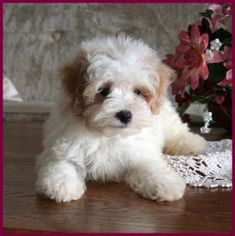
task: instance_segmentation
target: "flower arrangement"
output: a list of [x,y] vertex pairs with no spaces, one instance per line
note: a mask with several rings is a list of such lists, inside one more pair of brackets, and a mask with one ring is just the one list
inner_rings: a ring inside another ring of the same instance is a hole
[[231,4],[213,4],[204,12],[199,13],[201,17],[199,21],[188,26],[187,31],[181,31],[178,36],[180,41],[175,50],[175,54],[168,54],[163,61],[175,70],[178,78],[172,83],[172,92],[178,105],[178,112],[182,117],[189,106],[192,102],[205,103],[210,111],[214,104],[219,105],[224,112],[227,118],[231,120],[232,89],[232,34],[224,28],[224,21],[231,16]]

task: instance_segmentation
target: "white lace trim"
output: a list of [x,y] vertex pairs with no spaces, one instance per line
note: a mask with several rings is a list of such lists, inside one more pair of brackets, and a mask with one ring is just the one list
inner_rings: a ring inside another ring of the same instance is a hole
[[213,141],[207,142],[207,147],[205,152],[201,154],[193,156],[176,156],[164,155],[164,156],[172,167],[185,179],[186,183],[192,186],[197,187],[205,187],[209,188],[218,187],[232,187],[232,139],[226,139],[221,141]]

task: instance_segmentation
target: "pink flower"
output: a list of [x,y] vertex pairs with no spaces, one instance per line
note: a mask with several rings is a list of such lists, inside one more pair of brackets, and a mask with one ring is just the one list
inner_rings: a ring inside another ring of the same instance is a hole
[[[195,24],[191,26],[190,32],[181,31],[179,35],[180,43],[176,48],[176,54],[178,55],[175,61],[175,67],[182,68],[182,72],[179,79],[190,82],[191,86],[194,91],[198,87],[199,81],[199,77],[205,80],[208,78],[209,73],[207,64],[207,60],[205,55],[205,51],[208,45],[208,34],[204,34],[200,35],[199,25]],[[174,83],[173,86],[174,88]]]
[[216,96],[215,100],[217,104],[222,104],[225,98],[225,96],[223,95],[220,95]]
[[229,16],[231,16],[231,4],[213,4],[208,8],[214,12],[205,11],[199,15],[203,16],[200,21],[189,26],[187,31],[181,31],[178,36],[180,41],[176,49],[174,54],[168,54],[163,62],[167,64],[175,70],[177,74],[177,79],[172,82],[172,92],[179,107],[180,114],[182,114],[187,106],[192,102],[199,101],[197,102],[208,103],[227,104],[227,101],[231,102],[232,70],[232,48],[224,45],[231,45],[231,34],[226,30],[221,29],[224,20]]
[[176,56],[171,54],[167,54],[166,57],[167,58],[162,61],[171,67],[171,68],[177,70],[177,68],[175,64]]
[[229,70],[226,73],[226,75],[224,79],[218,83],[218,85],[223,86],[233,85],[232,84],[232,49],[229,47],[225,47],[224,50],[224,55],[223,53],[224,61],[225,61],[223,65]]
[[224,61],[224,54],[222,52],[218,51],[213,51],[209,49],[206,50],[206,54],[207,62],[210,63],[219,63]]
[[223,80],[218,83],[218,85],[223,86],[228,86],[232,85],[232,69],[231,69],[226,72],[226,76]]
[[211,17],[211,24],[212,32],[214,32],[218,27],[221,22],[222,21],[230,15],[231,15],[231,4],[222,4],[224,5],[217,4],[213,4],[209,6],[208,9],[213,11],[213,13]]
[[228,69],[232,69],[232,48],[225,46],[224,49],[224,59],[226,62],[225,61],[224,66]]
[[213,11],[214,13],[212,14],[217,15],[227,16],[231,15],[231,9],[232,11],[231,7],[232,7],[231,3],[229,4],[213,4],[208,7],[208,9]]

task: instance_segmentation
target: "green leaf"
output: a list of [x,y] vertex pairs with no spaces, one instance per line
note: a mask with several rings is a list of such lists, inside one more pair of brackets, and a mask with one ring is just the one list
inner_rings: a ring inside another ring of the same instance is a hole
[[225,46],[232,47],[232,37],[230,38],[226,38],[222,41],[223,45],[221,48],[222,51],[224,47]]
[[228,68],[224,67],[223,63],[214,63],[212,64],[208,64],[208,68],[210,72],[209,75],[208,80],[214,83],[215,84],[216,84],[222,80],[226,75],[227,69]]
[[232,98],[232,87],[230,86],[221,86],[221,89],[223,89],[223,91],[227,92],[228,95],[231,100]]
[[188,107],[189,107],[190,103],[186,102],[181,105],[182,106],[177,107],[176,111],[177,111],[180,116],[182,116],[184,114]]
[[213,100],[215,96],[216,95],[212,94],[211,95],[203,97],[201,96],[197,98],[194,98],[193,101],[204,104],[206,104]]
[[208,9],[204,12],[200,12],[199,15],[205,17],[209,18],[210,20],[211,18],[212,13],[213,15],[213,11]]

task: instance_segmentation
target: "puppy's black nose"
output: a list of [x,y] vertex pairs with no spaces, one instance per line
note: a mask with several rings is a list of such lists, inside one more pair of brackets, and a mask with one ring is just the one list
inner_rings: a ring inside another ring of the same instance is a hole
[[116,116],[122,123],[127,124],[131,121],[132,115],[133,114],[129,111],[127,110],[123,110],[121,111],[117,113],[116,112]]

